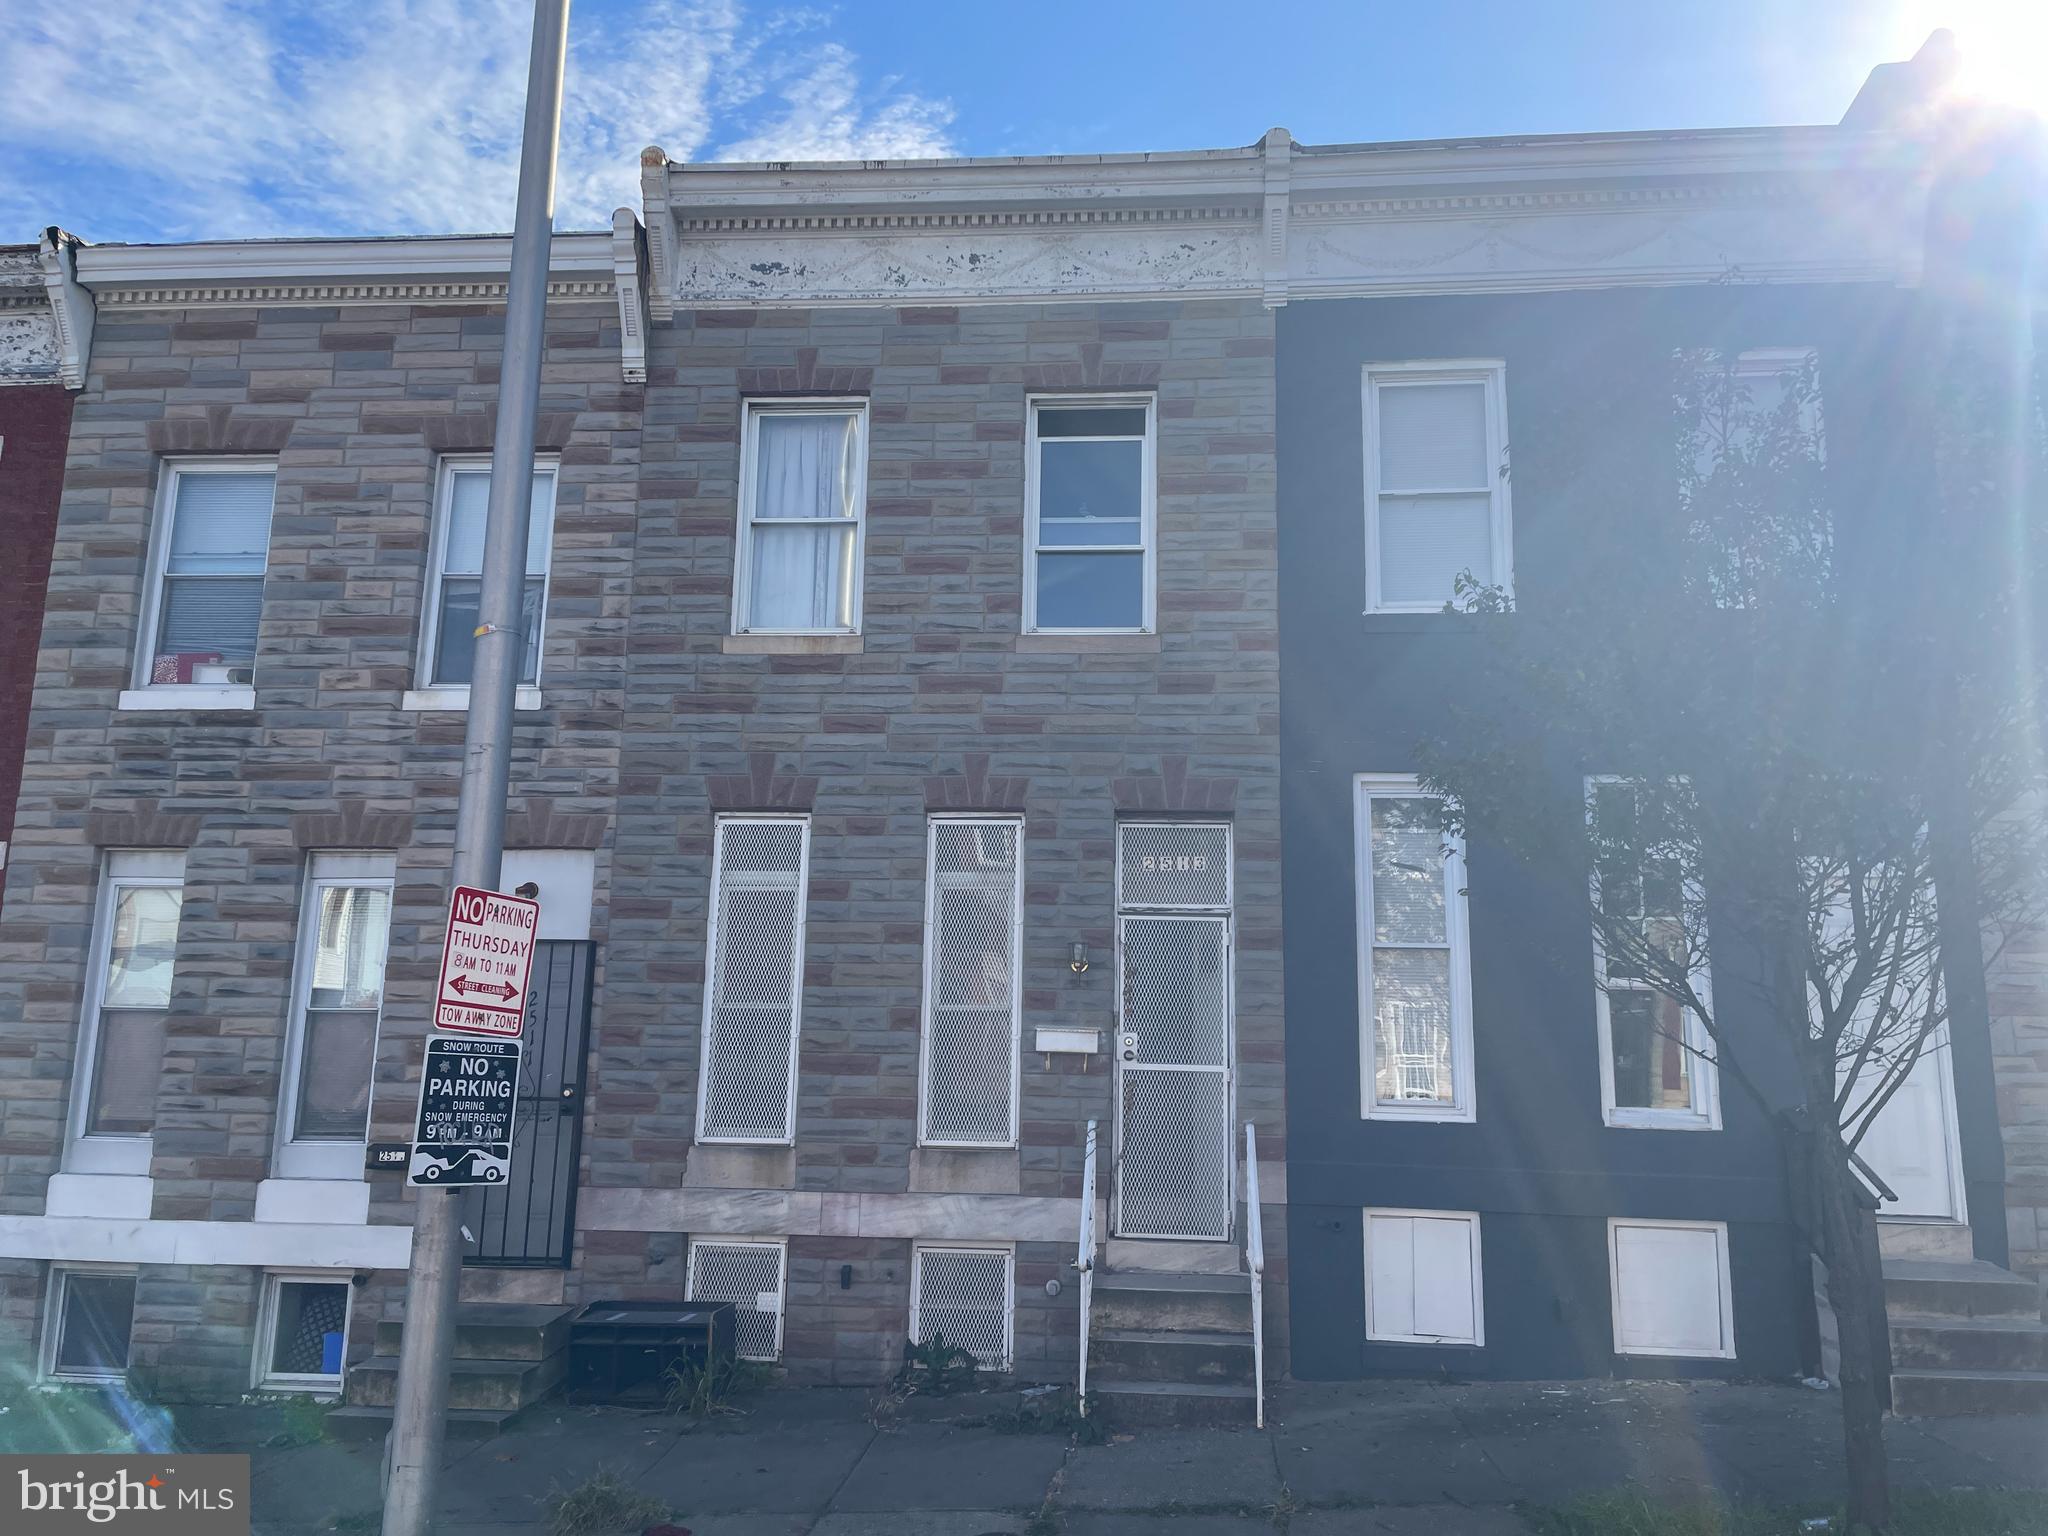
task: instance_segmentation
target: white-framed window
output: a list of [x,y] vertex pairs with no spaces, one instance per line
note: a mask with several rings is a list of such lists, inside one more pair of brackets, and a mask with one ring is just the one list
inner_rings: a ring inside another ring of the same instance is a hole
[[1026,544],[1022,622],[1024,633],[1087,634],[1152,633],[1156,627],[1156,443],[1154,398],[1147,396],[1035,397],[1027,401],[1026,484]]
[[732,622],[734,634],[856,634],[860,632],[867,451],[867,403],[863,399],[748,401],[743,414],[738,533]]
[[283,1178],[362,1179],[388,948],[396,861],[392,854],[315,853],[309,862],[300,918],[290,1019],[284,1063],[276,1173]]
[[1733,1359],[1735,1352],[1727,1227],[1725,1223],[1612,1218],[1608,1224],[1614,1351],[1621,1355]]
[[1456,596],[1457,577],[1468,572],[1479,584],[1512,587],[1512,528],[1509,499],[1503,362],[1483,360],[1371,364],[1364,371],[1367,587],[1367,612],[1437,612]]
[[134,690],[185,689],[213,694],[252,686],[277,473],[273,459],[168,459],[160,476],[133,680]]
[[348,1273],[266,1273],[256,1338],[257,1354],[252,1374],[253,1385],[262,1390],[337,1395],[343,1390],[352,1286]]
[[[444,456],[438,467],[418,670],[420,688],[467,688],[472,680],[491,469],[489,456]],[[519,683],[537,686],[543,647],[548,579],[555,518],[558,471],[552,460],[537,459],[533,470],[530,514],[520,621],[524,640]]]
[[1425,794],[1416,776],[1366,774],[1356,776],[1355,834],[1363,1112],[1364,1117],[1467,1121],[1475,1119],[1469,937],[1463,841],[1443,831],[1438,798]]
[[1480,1217],[1474,1212],[1368,1209],[1363,1213],[1367,1332],[1368,1340],[1433,1344],[1484,1345]]
[[1021,1020],[1022,868],[1023,819],[1015,816],[940,816],[929,819],[921,1062],[921,1143],[938,1146],[1012,1146],[1018,1141]]
[[[1596,1021],[1604,1119],[1608,1125],[1626,1128],[1711,1130],[1720,1128],[1719,1094],[1711,1041],[1703,1019],[1607,953],[1597,924],[1593,936]],[[1591,877],[1591,898],[1598,913],[1639,925],[1652,943],[1687,945],[1686,912],[1699,912],[1698,892],[1686,889],[1698,877],[1675,846],[1668,854],[1648,856],[1638,868],[1596,858]],[[1634,823],[1638,795],[1633,780],[1597,775],[1587,780],[1588,814],[1599,826],[1617,828]],[[1695,963],[1690,982],[1703,1003],[1712,999],[1707,966]]]
[[155,1110],[171,998],[182,896],[183,855],[180,851],[109,851],[97,896],[72,1090],[71,1132],[64,1165],[69,1172],[147,1175],[149,1170]]
[[1793,408],[1799,433],[1813,438],[1816,449],[1822,448],[1821,402],[1817,388],[1818,351],[1810,346],[1751,348],[1728,360],[1725,354],[1695,354],[1701,390],[1699,435],[1694,445],[1696,475],[1704,480],[1729,456],[1745,457],[1754,445],[1756,427],[1785,409],[1792,392],[1813,374],[1814,388],[1803,391]]
[[734,1303],[736,1318],[736,1353],[739,1358],[767,1362],[781,1358],[787,1262],[787,1239],[720,1238],[694,1239],[690,1245],[686,1281],[686,1298]]
[[95,1383],[123,1380],[129,1365],[137,1275],[134,1269],[99,1265],[54,1265],[50,1272],[40,1368],[45,1379],[59,1381]]
[[1014,1252],[1006,1246],[920,1245],[914,1249],[910,1325],[910,1340],[919,1347],[939,1338],[970,1353],[982,1368],[1008,1370],[1014,1356]]
[[721,815],[715,833],[697,1133],[699,1141],[783,1144],[792,1142],[800,1026],[810,819],[804,816]]

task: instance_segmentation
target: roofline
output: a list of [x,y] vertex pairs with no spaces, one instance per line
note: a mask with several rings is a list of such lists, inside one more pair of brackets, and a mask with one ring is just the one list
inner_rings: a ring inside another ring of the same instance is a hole
[[[81,244],[76,251],[77,278],[90,287],[190,283],[292,283],[386,279],[411,282],[501,278],[509,274],[512,239],[508,234],[409,237],[262,239],[167,244]],[[553,236],[550,272],[567,276],[611,276],[611,233],[565,232]]]

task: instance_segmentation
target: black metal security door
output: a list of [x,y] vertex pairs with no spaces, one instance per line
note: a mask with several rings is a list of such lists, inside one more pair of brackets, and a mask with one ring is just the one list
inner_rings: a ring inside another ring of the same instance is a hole
[[503,1186],[476,1186],[465,1191],[462,1221],[475,1242],[466,1245],[466,1263],[494,1267],[569,1267],[580,1152],[581,1109],[593,982],[594,943],[557,940],[535,945],[530,1008],[525,1022],[524,1055],[518,1093],[509,1178]]

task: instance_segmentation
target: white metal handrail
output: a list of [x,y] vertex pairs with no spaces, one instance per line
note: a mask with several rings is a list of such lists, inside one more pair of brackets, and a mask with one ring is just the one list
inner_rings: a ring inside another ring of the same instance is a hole
[[[1257,1159],[1254,1126],[1250,1121],[1245,1122],[1246,1264],[1250,1280],[1255,1383],[1255,1425],[1263,1429],[1263,1272],[1265,1261]],[[1084,1287],[1083,1313],[1084,1323],[1084,1368],[1085,1362],[1086,1291]]]
[[1077,1398],[1079,1414],[1085,1416],[1088,1411],[1087,1373],[1088,1369],[1093,1272],[1096,1254],[1097,1123],[1091,1120],[1087,1123],[1078,1249],[1075,1264],[1078,1271],[1080,1288],[1079,1363]]

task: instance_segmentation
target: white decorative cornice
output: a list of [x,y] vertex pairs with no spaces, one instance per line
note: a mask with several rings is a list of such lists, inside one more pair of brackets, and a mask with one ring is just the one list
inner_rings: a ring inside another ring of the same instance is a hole
[[612,244],[613,271],[621,328],[621,372],[624,383],[646,383],[647,374],[647,345],[650,322],[647,303],[648,277],[646,247],[641,227],[630,208],[620,208],[614,212]]
[[1011,302],[1257,294],[1270,307],[1299,298],[1361,294],[1538,290],[1711,281],[1917,281],[1921,191],[1911,157],[1882,135],[1825,128],[1308,147],[1275,129],[1252,148],[1170,155],[766,165],[674,165],[656,150],[642,157],[655,318],[675,307]]
[[[97,289],[98,304],[111,309],[244,307],[249,306],[431,304],[504,302],[508,289],[507,280],[473,279],[469,280],[384,282],[369,280],[334,282],[211,283],[192,281],[156,286],[135,285]],[[613,297],[613,281],[606,278],[550,278],[547,290],[550,300],[605,300]]]
[[45,231],[38,252],[55,332],[58,373],[66,388],[83,389],[89,364],[95,316],[94,298],[77,277],[75,257],[81,242],[54,226]]

